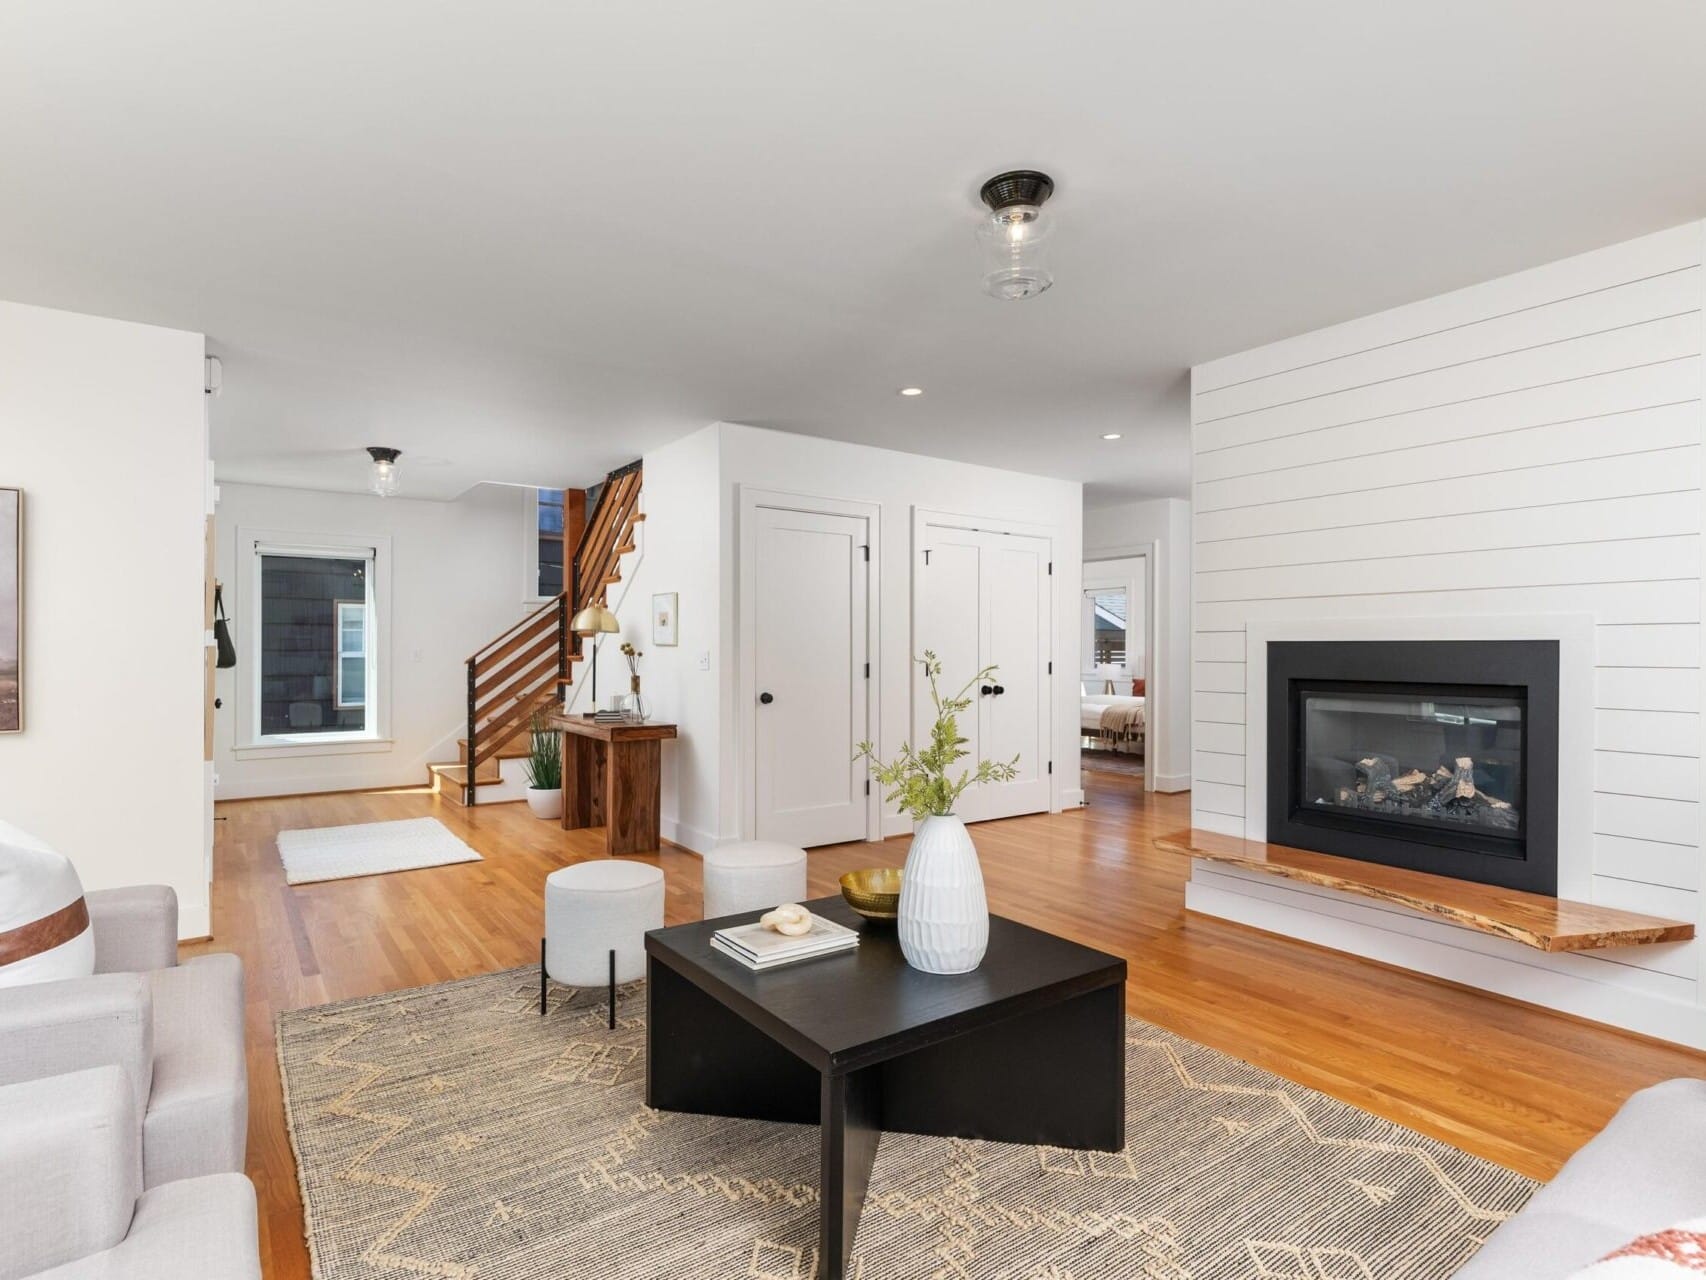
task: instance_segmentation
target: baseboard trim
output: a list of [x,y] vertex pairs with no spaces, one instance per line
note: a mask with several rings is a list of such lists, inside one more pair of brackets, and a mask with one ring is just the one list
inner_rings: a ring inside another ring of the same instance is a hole
[[664,817],[660,822],[660,834],[663,838],[680,847],[702,856],[716,847],[718,843],[717,838],[712,834]]
[[1171,775],[1157,772],[1155,776],[1155,790],[1168,793],[1187,792],[1191,790],[1191,777],[1190,773]]

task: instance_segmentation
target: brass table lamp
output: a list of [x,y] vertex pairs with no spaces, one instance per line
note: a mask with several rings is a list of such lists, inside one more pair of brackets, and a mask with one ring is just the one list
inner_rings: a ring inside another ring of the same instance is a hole
[[595,602],[575,614],[569,626],[576,635],[593,638],[591,661],[591,699],[592,709],[582,713],[589,718],[597,711],[596,673],[598,645],[596,637],[604,633],[616,633],[620,631],[620,625],[615,615],[605,605]]

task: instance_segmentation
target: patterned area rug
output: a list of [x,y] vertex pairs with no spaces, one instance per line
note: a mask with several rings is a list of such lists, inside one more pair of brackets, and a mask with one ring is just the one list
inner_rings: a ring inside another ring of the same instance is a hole
[[287,883],[293,885],[481,860],[481,855],[457,837],[437,819],[431,817],[318,828],[279,831],[277,844]]
[[[814,1280],[818,1138],[816,1128],[651,1111],[644,1106],[644,983],[622,990],[617,1031],[605,1030],[603,992],[552,991],[548,1017],[537,1013],[537,971],[520,970],[283,1014],[278,1021],[279,1056],[316,1274],[322,1280],[606,1278],[613,1280]],[[1117,1155],[886,1133],[880,1147],[850,1274],[865,1280],[1444,1280],[1535,1188],[1520,1176],[1139,1021],[1128,1021],[1128,1147]]]

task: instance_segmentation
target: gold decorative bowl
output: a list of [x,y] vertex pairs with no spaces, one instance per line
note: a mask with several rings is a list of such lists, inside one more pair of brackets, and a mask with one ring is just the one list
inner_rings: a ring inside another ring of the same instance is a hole
[[861,915],[874,920],[897,920],[903,872],[898,868],[871,868],[848,872],[840,878],[841,893],[848,904]]

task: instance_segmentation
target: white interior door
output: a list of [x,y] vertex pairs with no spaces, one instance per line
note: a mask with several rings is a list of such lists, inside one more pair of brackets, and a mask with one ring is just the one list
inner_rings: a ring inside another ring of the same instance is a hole
[[984,756],[995,761],[1017,760],[1018,775],[1013,781],[979,786],[981,817],[990,818],[1045,811],[1049,808],[1048,657],[1049,588],[1048,545],[1046,539],[986,533],[982,559],[986,663],[997,667],[991,694],[979,696],[983,711],[980,732]]
[[857,517],[759,507],[752,509],[752,558],[747,588],[752,594],[754,669],[752,740],[755,745],[755,828],[757,837],[806,847],[862,839],[866,836],[866,764],[853,758],[856,744],[868,737],[866,683],[868,601],[865,520]]
[[[1049,809],[1049,544],[1046,539],[926,524],[926,556],[917,597],[917,650],[933,650],[944,665],[940,684],[945,695],[959,690],[976,671],[993,664],[999,667],[995,679],[972,687],[972,706],[959,721],[969,768],[982,758],[998,761],[1018,760],[1019,775],[1013,782],[973,787],[957,805],[961,817],[970,822]],[[934,713],[922,675],[914,683],[915,736],[926,738]]]
[[[984,620],[981,537],[970,531],[932,528],[916,630],[916,657],[932,651],[944,666],[938,683],[945,697],[957,692],[983,665]],[[934,717],[928,684],[916,662],[913,667],[914,745],[928,744]],[[981,743],[981,700],[973,689],[973,706],[958,719],[970,763],[978,760]],[[979,798],[974,789],[961,798],[959,815],[970,822],[981,815],[978,809]]]

